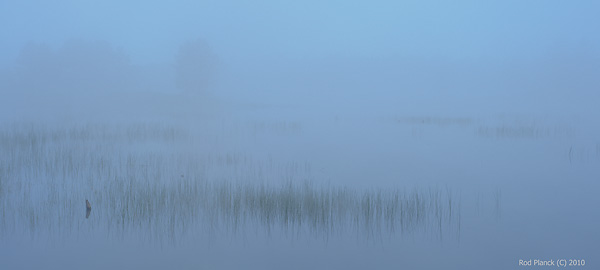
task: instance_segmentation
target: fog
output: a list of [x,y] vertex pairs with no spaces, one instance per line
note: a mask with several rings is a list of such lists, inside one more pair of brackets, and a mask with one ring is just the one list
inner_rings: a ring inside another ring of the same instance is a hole
[[484,110],[496,113],[511,111],[553,111],[558,107],[579,112],[592,109],[591,97],[597,99],[599,39],[594,33],[598,24],[594,11],[597,6],[592,1],[573,4],[532,2],[527,4],[508,1],[484,4],[466,1],[457,3],[441,3],[433,1],[381,2],[363,4],[340,2],[322,3],[318,2],[280,3],[276,1],[256,3],[243,1],[235,3],[180,1],[167,5],[144,2],[127,5],[120,3],[81,3],[74,1],[43,3],[22,1],[2,6],[2,87],[18,93],[39,88],[80,92],[182,92],[175,79],[178,55],[186,42],[202,41],[199,58],[203,65],[200,77],[211,81],[202,89],[220,96],[258,102],[269,99],[281,103],[322,104],[343,106],[367,111],[383,107],[391,111],[403,106],[426,112],[437,109],[476,112]]
[[[523,267],[518,261],[576,259],[575,269],[595,268],[592,255],[598,253],[600,215],[596,212],[600,155],[599,125],[600,79],[600,3],[593,1],[501,1],[489,3],[478,1],[259,1],[17,1],[0,3],[0,201],[1,212],[0,259],[15,269],[48,267],[54,269],[155,268],[354,269],[451,269]],[[92,203],[91,213],[83,211],[86,198]]]

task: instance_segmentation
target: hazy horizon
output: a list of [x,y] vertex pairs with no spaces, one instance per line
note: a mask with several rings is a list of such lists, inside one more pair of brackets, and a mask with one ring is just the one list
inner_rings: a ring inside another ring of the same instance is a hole
[[[599,3],[588,1],[565,4],[559,1],[482,3],[467,1],[449,3],[430,1],[375,2],[367,4],[340,2],[307,2],[287,4],[272,2],[175,1],[166,6],[156,2],[102,3],[20,1],[2,5],[0,68],[0,81],[13,80],[31,44],[58,56],[73,55],[79,44],[89,54],[87,66],[94,67],[107,49],[120,55],[124,66],[132,75],[129,82],[116,83],[114,77],[101,77],[111,69],[99,69],[97,74],[84,74],[107,85],[96,91],[182,92],[174,83],[174,65],[180,47],[188,41],[202,40],[218,61],[213,65],[212,83],[205,88],[206,92],[229,99],[258,100],[280,103],[332,103],[363,110],[384,106],[392,110],[399,105],[434,111],[465,110],[469,113],[491,109],[493,113],[532,112],[531,104],[544,114],[556,111],[582,113],[593,108],[595,100],[599,99],[600,39],[595,33],[600,20],[594,15]],[[33,72],[25,79],[34,80],[45,75]],[[89,79],[74,75],[70,79],[77,81]],[[51,64],[40,58],[38,65]],[[12,93],[19,90],[8,85]]]

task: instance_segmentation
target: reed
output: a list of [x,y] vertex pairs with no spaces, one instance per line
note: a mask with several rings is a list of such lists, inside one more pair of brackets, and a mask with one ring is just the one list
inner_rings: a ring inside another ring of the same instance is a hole
[[[320,184],[312,177],[310,164],[306,162],[279,162],[256,159],[244,153],[201,153],[178,150],[177,144],[190,143],[189,133],[170,127],[143,125],[117,127],[89,125],[66,128],[52,128],[24,125],[13,125],[0,129],[0,205],[2,218],[0,233],[5,237],[12,235],[25,235],[35,238],[43,236],[52,238],[79,237],[93,232],[115,240],[131,237],[151,241],[176,243],[190,235],[238,235],[253,232],[267,235],[278,234],[291,237],[305,235],[320,239],[327,239],[333,236],[346,237],[350,235],[363,239],[384,239],[394,235],[422,233],[441,235],[458,224],[460,219],[460,207],[450,190],[435,187],[406,189],[354,189],[349,187]],[[94,204],[91,214],[82,210],[87,198]]]

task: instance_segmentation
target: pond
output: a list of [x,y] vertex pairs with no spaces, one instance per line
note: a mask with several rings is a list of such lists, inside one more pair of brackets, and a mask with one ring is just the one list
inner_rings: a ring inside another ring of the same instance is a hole
[[409,115],[305,117],[300,113],[283,115],[252,109],[237,116],[220,116],[187,121],[87,122],[56,125],[45,123],[3,123],[0,129],[0,260],[7,269],[126,269],[130,268],[165,269],[518,269],[520,261],[585,260],[583,268],[594,269],[600,249],[600,214],[596,209],[600,187],[600,131],[585,119],[495,116],[485,118]]

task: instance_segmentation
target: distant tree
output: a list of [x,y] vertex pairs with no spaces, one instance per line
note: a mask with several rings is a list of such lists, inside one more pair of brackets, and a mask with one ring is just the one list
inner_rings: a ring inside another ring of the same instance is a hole
[[175,66],[176,72],[176,79],[177,87],[185,91],[194,92],[198,93],[207,91],[207,88],[214,82],[214,78],[218,61],[216,56],[212,51],[207,43],[200,39],[188,41],[181,45],[177,54]]

